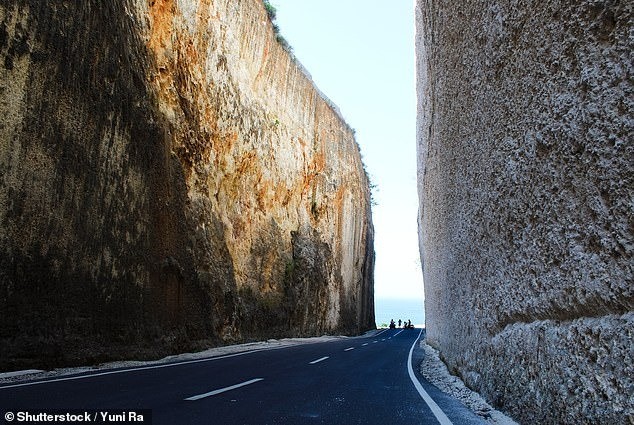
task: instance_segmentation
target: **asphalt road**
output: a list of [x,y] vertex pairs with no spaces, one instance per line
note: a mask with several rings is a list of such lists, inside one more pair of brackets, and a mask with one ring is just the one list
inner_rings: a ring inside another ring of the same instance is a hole
[[[12,422],[7,421],[7,413],[34,412],[44,409],[60,409],[56,413],[72,410],[78,420],[82,411],[91,412],[97,415],[84,417],[92,422],[104,423],[98,415],[118,409],[143,413],[146,424],[151,413],[151,424],[375,424],[386,425],[409,424],[482,424],[481,420],[453,398],[440,392],[416,372],[422,353],[417,343],[421,330],[385,330],[375,335],[246,352],[200,360],[98,372],[0,387],[0,412],[6,423],[19,423],[16,416]],[[109,423],[134,423],[113,420],[122,417],[112,416]]]

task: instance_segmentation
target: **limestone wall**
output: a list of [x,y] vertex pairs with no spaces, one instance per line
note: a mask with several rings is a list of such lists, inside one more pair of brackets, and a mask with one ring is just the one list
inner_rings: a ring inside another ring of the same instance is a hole
[[354,136],[333,105],[322,97],[300,65],[278,44],[261,1],[193,0],[52,1],[12,0],[0,6],[0,116],[0,311],[0,366],[79,363],[135,355],[153,356],[215,344],[259,338],[339,332],[354,333],[373,327],[373,231],[370,214],[369,186]]
[[523,423],[631,423],[634,419],[632,395],[634,388],[634,127],[632,3],[615,1],[547,2],[506,1],[438,2],[417,0],[418,132],[421,255],[424,268],[428,341],[439,349],[448,366],[472,387]]

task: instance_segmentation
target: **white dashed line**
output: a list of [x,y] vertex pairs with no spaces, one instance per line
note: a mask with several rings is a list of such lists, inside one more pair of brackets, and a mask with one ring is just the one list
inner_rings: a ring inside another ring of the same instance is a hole
[[0,386],[0,390],[26,386],[45,384],[67,381],[87,379],[92,378],[110,375],[135,372],[154,369],[168,368],[197,363],[217,361],[218,360],[257,353],[264,351],[276,350],[285,348],[287,347],[275,347],[273,348],[265,348],[214,357],[204,358],[200,359],[153,365],[120,370],[113,370],[85,375],[73,376],[46,380],[31,382],[10,385],[4,386]]
[[344,351],[349,351],[354,350],[354,347],[351,347],[344,349]]
[[185,399],[187,401],[194,401],[219,394],[239,388],[245,386],[258,382],[263,380],[263,378],[257,378],[248,381],[231,386],[219,389],[206,393],[198,395],[193,396]]
[[362,346],[367,346],[368,344],[369,343],[366,343],[362,344]]
[[329,358],[329,356],[325,356],[325,357],[320,358],[316,360],[309,362],[310,365],[315,364],[323,361]]

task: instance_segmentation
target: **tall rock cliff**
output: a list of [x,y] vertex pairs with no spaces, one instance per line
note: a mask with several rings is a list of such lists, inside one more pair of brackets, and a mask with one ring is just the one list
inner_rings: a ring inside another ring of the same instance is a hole
[[35,364],[71,364],[135,355],[154,356],[185,349],[264,337],[312,335],[328,332],[355,333],[373,327],[373,229],[371,221],[369,184],[352,131],[335,108],[315,87],[303,68],[279,45],[261,0],[86,0],[81,2],[25,0],[9,0],[0,4],[0,336],[0,369]]
[[417,0],[418,135],[421,255],[424,267],[428,342],[437,347],[451,370],[463,377],[467,384],[523,423],[631,423],[634,419],[634,185],[634,47],[632,2],[583,0],[578,2],[505,0],[447,1]]

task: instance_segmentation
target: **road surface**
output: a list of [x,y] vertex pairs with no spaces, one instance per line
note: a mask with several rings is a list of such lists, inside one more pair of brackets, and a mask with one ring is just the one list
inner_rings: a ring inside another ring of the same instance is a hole
[[[121,414],[144,414],[144,421],[155,425],[204,424],[376,424],[384,425],[411,424],[482,424],[481,420],[454,399],[440,392],[416,372],[422,353],[417,342],[423,331],[418,329],[380,331],[374,335],[311,343],[279,348],[258,350],[211,358],[127,369],[118,369],[0,386],[0,412],[6,423],[20,423],[16,414],[27,411],[34,414],[42,410],[55,409],[54,414],[70,412],[77,416],[64,418],[85,422],[104,423],[103,413],[121,409]],[[104,417],[108,423],[135,423],[133,417],[112,415]]]

